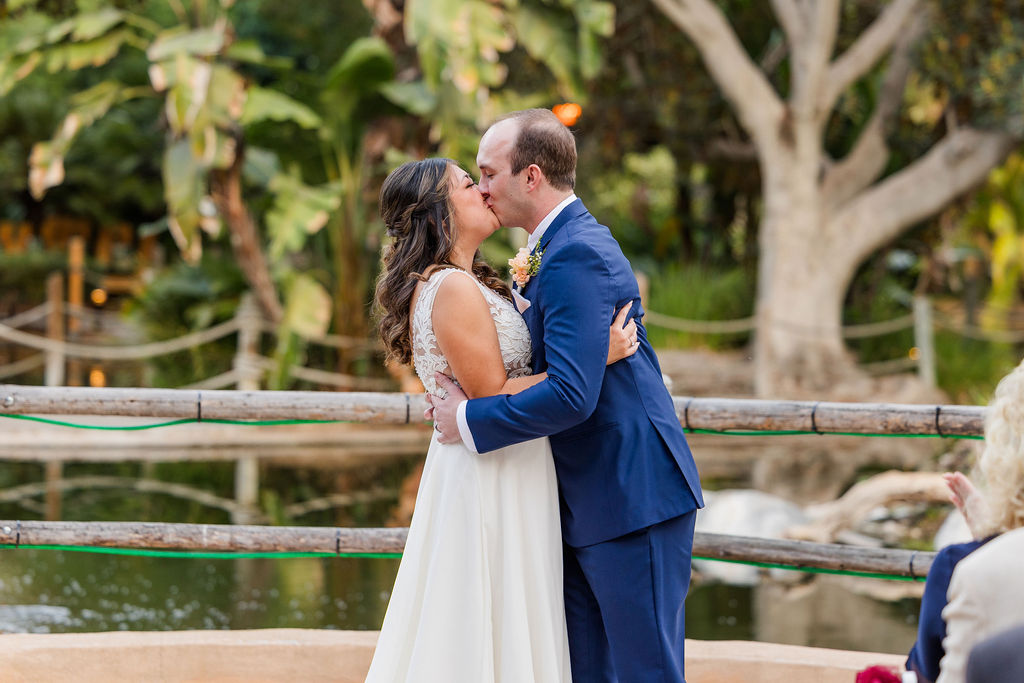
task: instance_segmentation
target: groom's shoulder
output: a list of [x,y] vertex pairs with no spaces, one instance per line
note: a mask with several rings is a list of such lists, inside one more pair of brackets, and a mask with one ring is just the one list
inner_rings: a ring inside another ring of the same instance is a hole
[[621,254],[621,248],[610,229],[610,228],[600,223],[585,207],[581,207],[582,211],[566,224],[566,242],[584,242],[592,248],[608,255]]

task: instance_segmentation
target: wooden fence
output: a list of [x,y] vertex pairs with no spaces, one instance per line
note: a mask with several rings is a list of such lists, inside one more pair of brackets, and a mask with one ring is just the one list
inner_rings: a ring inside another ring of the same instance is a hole
[[[408,532],[407,528],[296,527],[118,522],[45,522],[6,520],[0,522],[0,544],[18,547],[53,546],[103,547],[208,551],[271,552],[297,552],[341,554],[387,554],[403,552]],[[694,535],[694,557],[750,563],[780,565],[796,569],[809,568],[915,578],[926,576],[936,553],[862,547],[704,533],[699,532]]]
[[[282,421],[339,421],[380,425],[422,424],[423,394],[402,393],[259,391],[46,387],[0,384],[0,415],[22,416],[59,415],[148,417],[179,420]],[[678,419],[684,428],[693,431],[727,432],[731,431],[956,436],[981,436],[987,408],[976,406],[856,403],[674,397]],[[236,523],[252,523],[265,519],[258,510],[259,484],[258,456],[248,455],[236,461],[234,500],[220,497],[196,489],[153,482],[131,484],[122,478],[102,477],[62,479],[60,467],[52,468],[53,460],[46,461],[47,475],[45,485],[31,484],[0,492],[0,502],[20,501],[46,490],[48,519],[58,519],[61,492],[83,486],[130,488],[179,496],[230,512]],[[396,497],[394,491],[366,492],[371,498],[340,494],[298,504],[286,512],[295,515],[327,507]],[[143,461],[162,458],[155,452],[133,452],[130,457]]]
[[[67,340],[69,328],[99,314],[74,303],[65,303],[62,297],[64,277],[55,273],[48,281],[48,302],[0,322],[0,340],[38,351],[35,354],[0,367],[0,381],[44,366],[44,382],[49,388],[64,385],[67,368],[74,367],[81,359],[117,361],[149,359],[196,348],[236,334],[236,351],[231,370],[196,382],[188,387],[197,390],[220,389],[231,386],[247,391],[260,390],[267,373],[275,369],[277,362],[259,354],[262,333],[276,334],[278,330],[262,317],[253,298],[247,295],[232,319],[206,329],[165,341],[133,345],[102,345],[78,343]],[[292,365],[289,370],[292,377],[343,390],[380,390],[390,388],[391,380],[353,376],[314,368]],[[236,501],[241,509],[254,509],[258,495],[258,464],[255,458],[244,456],[236,460]],[[306,343],[346,350],[361,348],[377,349],[379,344],[366,340],[333,335],[305,339]],[[56,492],[62,479],[62,462],[52,459],[46,466],[46,479],[50,486],[50,515],[59,516],[59,496]],[[45,336],[29,333],[20,329],[45,320]],[[247,521],[252,518],[236,511],[233,515],[237,521]]]
[[[205,420],[331,420],[381,424],[409,424],[422,422],[423,394],[402,393],[202,390],[123,388],[43,387],[0,384],[0,415],[113,415]],[[680,397],[673,397],[678,417],[684,427],[691,430],[801,431],[819,433],[960,436],[982,436],[986,408],[981,406],[828,402]]]

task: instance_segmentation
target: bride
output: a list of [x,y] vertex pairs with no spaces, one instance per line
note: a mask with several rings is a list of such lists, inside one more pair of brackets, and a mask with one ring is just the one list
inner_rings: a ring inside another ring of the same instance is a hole
[[[562,551],[556,478],[548,439],[541,438],[477,456],[460,444],[440,445],[434,433],[427,455],[407,542],[368,677],[367,683],[476,683],[567,682],[571,679],[562,591]],[[403,363],[412,362],[428,393],[439,394],[434,372],[454,377],[469,397],[517,393],[544,379],[545,374],[531,375],[531,344],[526,324],[514,306],[509,286],[479,257],[478,246],[500,226],[470,176],[449,159],[430,159],[404,164],[389,176],[381,189],[380,208],[391,242],[384,248],[383,269],[376,290],[381,335],[390,356]],[[612,324],[608,364],[634,353],[635,322],[623,327],[625,308]]]

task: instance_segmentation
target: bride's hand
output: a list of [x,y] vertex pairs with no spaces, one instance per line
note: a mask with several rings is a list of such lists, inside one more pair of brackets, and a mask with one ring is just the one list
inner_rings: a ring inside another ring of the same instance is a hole
[[639,348],[636,323],[632,318],[623,326],[632,304],[631,300],[619,310],[610,328],[610,337],[608,354],[606,365],[610,365],[622,359],[634,355]]
[[987,503],[969,478],[960,472],[944,473],[943,478],[950,491],[950,499],[962,514],[973,536],[977,540],[981,538],[981,526],[986,516]]

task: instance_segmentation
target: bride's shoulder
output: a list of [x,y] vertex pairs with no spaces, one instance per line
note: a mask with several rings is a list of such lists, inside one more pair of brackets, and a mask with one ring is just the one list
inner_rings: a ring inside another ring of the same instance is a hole
[[463,273],[472,278],[473,276],[460,268],[444,264],[432,264],[422,271],[420,276],[423,281],[440,280],[445,280],[452,273]]
[[[434,301],[434,311],[444,310],[451,313],[462,312],[467,309],[473,309],[481,306],[486,309],[487,304],[478,282],[473,275],[462,270],[454,268],[440,271],[439,277],[444,277],[436,285]],[[437,281],[431,276],[431,284]]]

